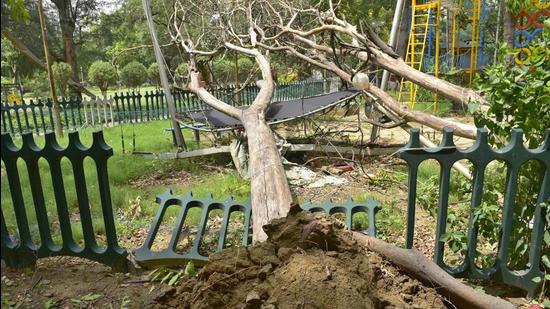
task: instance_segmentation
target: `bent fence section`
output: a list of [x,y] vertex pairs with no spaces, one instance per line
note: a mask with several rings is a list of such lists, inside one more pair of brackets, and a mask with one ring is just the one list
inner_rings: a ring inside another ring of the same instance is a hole
[[[62,126],[67,130],[77,130],[83,127],[107,127],[122,123],[135,123],[166,119],[170,117],[166,103],[164,91],[147,91],[143,94],[136,92],[116,93],[112,98],[83,100],[79,98],[61,98],[59,102],[60,115]],[[53,124],[52,103],[50,99],[25,102],[18,104],[11,102],[1,102],[1,133],[9,133],[14,136],[29,132],[40,135],[53,130]],[[307,80],[278,84],[273,95],[273,101],[276,102],[314,96],[336,91],[339,84],[338,80],[329,79],[325,80]],[[234,106],[247,106],[251,104],[259,91],[257,85],[247,85],[241,89],[234,85],[230,85],[210,89],[212,94],[223,101]],[[210,109],[211,108],[190,92],[185,90],[174,90],[173,95],[177,113],[194,112]]]
[[[433,159],[438,161],[441,167],[438,198],[434,258],[435,263],[454,276],[476,279],[490,278],[526,290],[531,297],[544,281],[544,274],[541,270],[544,231],[550,227],[545,215],[549,207],[542,207],[550,201],[550,129],[546,135],[545,142],[537,149],[526,149],[523,144],[523,132],[517,128],[513,130],[509,144],[502,149],[496,150],[491,148],[488,143],[488,130],[478,129],[477,140],[472,147],[462,150],[456,147],[453,141],[453,130],[446,129],[439,147],[432,149],[423,148],[420,142],[418,129],[413,129],[407,145],[400,152],[400,156],[408,163],[408,198],[406,247],[412,249],[415,231],[415,219],[418,167],[424,160]],[[503,161],[507,165],[506,188],[503,199],[502,208],[501,231],[495,263],[490,267],[482,269],[476,265],[478,234],[478,228],[474,211],[481,205],[483,193],[485,169],[489,163],[496,160]],[[470,160],[474,166],[473,175],[472,197],[470,201],[470,215],[467,231],[467,246],[464,263],[458,266],[449,266],[444,261],[444,242],[442,238],[447,229],[451,168],[454,163],[462,159]],[[509,257],[511,251],[510,244],[515,206],[515,198],[518,191],[518,179],[521,166],[531,160],[535,160],[541,163],[544,170],[540,171],[543,176],[535,207],[531,231],[529,258],[523,270],[512,270],[508,267]]]
[[[45,147],[39,148],[34,141],[32,133],[23,134],[22,139],[23,145],[19,149],[13,142],[9,134],[2,134],[1,159],[4,164],[12,200],[14,217],[17,224],[17,231],[10,234],[5,219],[4,206],[1,215],[1,256],[8,266],[16,268],[33,266],[37,258],[57,256],[71,256],[87,258],[111,266],[114,271],[127,271],[126,251],[118,245],[108,178],[107,161],[113,153],[112,149],[105,143],[102,132],[95,132],[93,136],[93,144],[88,148],[81,144],[77,131],[69,134],[69,144],[67,148],[60,147],[53,132],[45,135]],[[85,174],[84,161],[88,156],[95,162],[100,200],[102,220],[104,225],[106,242],[105,246],[98,245],[94,230]],[[79,245],[73,236],[75,227],[71,225],[71,214],[68,207],[66,187],[68,183],[64,182],[61,161],[66,157],[71,163],[74,176],[74,183],[78,204],[79,219],[82,226],[84,245]],[[51,177],[57,211],[52,214],[47,211],[43,183],[40,175],[39,160],[44,158],[50,167],[46,177]],[[32,205],[26,205],[19,169],[26,169],[17,162],[21,159],[25,163],[32,194]],[[29,215],[31,211],[35,211],[40,239],[38,244],[30,231],[36,228],[30,225]],[[48,215],[58,222],[61,236],[61,244],[56,243],[52,237],[52,223],[49,219]]]
[[[230,220],[232,214],[237,213],[240,217],[240,232],[238,236],[238,241],[233,240],[233,244],[247,245],[251,243],[249,231],[251,227],[251,210],[250,199],[242,203],[237,202],[230,197],[224,200],[214,200],[212,196],[205,198],[196,198],[190,193],[184,196],[174,196],[170,189],[163,194],[157,197],[157,201],[160,205],[143,246],[134,251],[136,261],[144,266],[173,265],[184,264],[191,260],[200,264],[208,260],[208,251],[220,251],[228,246],[228,239],[229,225],[236,223]],[[375,235],[375,216],[380,207],[379,203],[372,199],[362,202],[356,202],[350,199],[346,202],[339,204],[333,203],[329,200],[320,205],[313,204],[309,202],[301,205],[303,210],[315,212],[323,212],[329,215],[340,213],[344,215],[347,228],[351,230],[353,214],[364,213],[368,216],[368,228],[366,232],[371,235]],[[215,210],[221,210],[221,225],[214,231],[216,243],[213,250],[204,249],[205,235],[209,231],[207,226],[210,214]],[[184,225],[194,207],[199,210],[200,216],[196,231],[189,231],[189,227]],[[170,232],[169,241],[161,246],[153,247],[163,224],[169,224],[165,228]],[[175,222],[171,222],[167,216],[167,210],[174,205],[178,214]],[[182,247],[182,239],[186,234],[191,236],[192,240]]]

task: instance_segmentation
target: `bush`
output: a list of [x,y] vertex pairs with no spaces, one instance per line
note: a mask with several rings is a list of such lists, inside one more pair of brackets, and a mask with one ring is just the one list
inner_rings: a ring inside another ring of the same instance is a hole
[[50,96],[50,90],[49,86],[48,77],[45,71],[41,72],[37,72],[30,77],[24,81],[24,85],[25,92],[28,96],[36,98],[44,98]]
[[181,62],[177,67],[175,71],[175,76],[176,80],[178,83],[182,83],[186,82],[186,79],[188,75],[188,64],[185,62]]
[[61,96],[65,97],[69,79],[70,79],[72,74],[72,70],[71,66],[67,63],[63,62],[57,62],[52,65],[53,76],[55,83],[56,89]]
[[123,67],[120,73],[120,77],[123,84],[130,88],[137,88],[146,82],[147,78],[147,70],[144,65],[136,61],[134,61],[129,63]]
[[161,82],[160,77],[158,64],[156,63],[152,63],[147,70],[148,77],[150,82],[151,83],[156,86],[159,87],[161,86]]
[[105,97],[109,87],[115,84],[118,76],[115,68],[110,63],[102,61],[95,61],[90,67],[88,73],[88,80],[93,84],[97,86],[101,91],[103,96]]

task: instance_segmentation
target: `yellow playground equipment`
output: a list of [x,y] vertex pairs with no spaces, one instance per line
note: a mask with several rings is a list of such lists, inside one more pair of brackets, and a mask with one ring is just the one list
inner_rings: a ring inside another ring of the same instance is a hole
[[[435,32],[435,59],[434,74],[437,78],[439,74],[439,43],[440,1],[438,0],[421,4],[418,4],[416,0],[412,0],[411,9],[411,25],[406,54],[406,63],[417,70],[426,71],[424,62],[426,51],[426,44],[430,44],[431,34]],[[404,79],[402,79],[399,94],[399,102],[407,103],[412,110],[415,104],[418,90],[418,85]],[[434,96],[434,111],[437,111],[437,93]]]
[[[482,25],[486,14],[482,0],[411,0],[410,15],[410,29],[405,59],[406,63],[417,70],[439,77],[441,70],[441,65],[444,61],[446,71],[451,71],[457,68],[463,69],[468,75],[469,84],[471,88],[480,60],[479,53],[483,43]],[[400,85],[398,100],[413,109],[418,99],[419,86],[402,78]],[[471,30],[471,37],[467,47],[461,38],[461,27],[467,29],[469,23]],[[460,13],[468,15],[468,24],[462,26],[458,17]],[[433,94],[433,110],[437,112],[437,94]],[[440,39],[443,34],[444,40]]]

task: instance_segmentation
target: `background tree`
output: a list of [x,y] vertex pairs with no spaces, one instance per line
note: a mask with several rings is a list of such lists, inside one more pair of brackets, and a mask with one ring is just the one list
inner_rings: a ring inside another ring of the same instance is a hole
[[64,62],[57,62],[52,65],[52,69],[55,82],[57,89],[62,97],[66,97],[68,82],[72,75],[72,70],[70,65]]
[[10,78],[12,83],[20,83],[20,74],[19,70],[21,65],[22,58],[20,54],[6,38],[2,38],[1,43],[1,59],[2,73],[2,77],[6,76]]
[[97,0],[80,0],[76,1],[70,0],[52,0],[52,1],[57,9],[59,24],[61,31],[61,35],[63,43],[64,59],[71,67],[73,80],[79,82],[79,69],[77,59],[77,45],[82,43],[80,42],[75,42],[75,37],[76,31],[80,32],[86,25],[91,16],[93,16],[97,10],[98,4]]
[[130,88],[135,89],[144,84],[147,80],[147,70],[144,65],[136,61],[134,61],[129,63],[121,69],[120,73],[120,77],[123,84]]
[[97,86],[101,91],[103,97],[105,98],[107,95],[107,91],[109,87],[115,85],[118,77],[116,70],[110,63],[102,61],[95,61],[90,67],[88,71],[88,80],[93,84]]

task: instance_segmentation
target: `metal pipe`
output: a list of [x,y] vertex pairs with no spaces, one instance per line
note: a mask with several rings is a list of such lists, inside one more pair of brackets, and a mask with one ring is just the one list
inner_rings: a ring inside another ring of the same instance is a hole
[[[388,45],[395,49],[397,41],[398,33],[400,27],[399,26],[404,5],[406,0],[397,0],[396,6],[393,18],[389,41],[388,40]],[[381,90],[385,91],[387,86],[387,82],[389,78],[389,71],[385,70],[384,69],[383,73],[380,86]],[[379,127],[377,126],[373,126],[371,131],[370,142],[374,143],[378,135]]]
[[166,98],[168,108],[170,115],[172,128],[175,136],[176,144],[179,149],[185,149],[185,142],[178,122],[175,117],[176,111],[173,97],[171,93],[162,55],[159,44],[157,39],[156,30],[153,20],[149,0],[143,0],[143,4],[145,13],[149,27],[150,32],[154,49],[156,61],[158,65],[160,78]]
[[[403,9],[406,0],[398,0],[396,6],[393,18],[391,31],[390,36],[388,43],[392,48],[395,48],[397,41],[399,26]],[[384,69],[380,87],[382,90],[386,90],[387,82],[389,78],[389,72]]]

